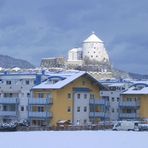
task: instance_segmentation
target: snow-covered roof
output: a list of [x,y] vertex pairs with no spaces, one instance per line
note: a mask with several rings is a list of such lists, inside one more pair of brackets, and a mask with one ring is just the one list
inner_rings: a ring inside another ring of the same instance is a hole
[[75,52],[82,51],[82,48],[74,48],[69,51],[71,51]]
[[145,94],[148,94],[148,87],[146,87],[139,89],[134,88],[136,87],[132,87],[130,88],[126,91],[121,94],[126,95],[132,95],[133,94],[138,95],[139,93],[139,95],[143,94],[147,95]]
[[70,75],[64,74],[66,75],[62,74],[64,75],[60,74],[54,74],[51,76],[58,76],[56,75],[65,77],[65,79],[57,82],[53,84],[48,83],[48,80],[38,85],[33,87],[33,89],[59,89],[63,87],[71,82],[77,78],[83,75],[84,74],[86,73],[82,71],[80,72],[78,72],[74,74],[68,74]]
[[15,68],[11,68],[13,69],[11,70],[18,71],[22,69],[18,67],[14,67]]
[[96,36],[94,32],[87,38],[87,39],[83,41],[84,43],[87,42],[98,42],[103,43],[103,41]]
[[85,74],[86,74],[92,79],[94,80],[92,81],[96,81],[96,83],[101,87],[99,88],[104,88],[104,86],[95,79],[85,72],[83,71],[77,71],[79,72],[65,73],[66,74],[62,73],[56,73],[50,74],[49,79],[52,75],[52,77],[55,76],[63,77],[63,79],[61,79],[55,83],[49,83],[49,80],[45,80],[47,81],[41,83],[41,84],[35,86],[31,89],[60,89],[68,84],[72,82],[76,79],[84,75]]
[[125,83],[112,83],[114,84],[110,84],[107,86],[114,87],[121,87],[125,85]]

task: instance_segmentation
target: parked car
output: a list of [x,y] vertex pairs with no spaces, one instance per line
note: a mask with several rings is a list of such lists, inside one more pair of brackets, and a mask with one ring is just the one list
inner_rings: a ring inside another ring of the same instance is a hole
[[148,131],[148,124],[138,124],[139,131]]

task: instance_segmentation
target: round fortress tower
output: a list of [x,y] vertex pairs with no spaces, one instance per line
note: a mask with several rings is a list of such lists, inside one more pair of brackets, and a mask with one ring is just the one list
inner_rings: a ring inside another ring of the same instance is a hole
[[86,60],[84,59],[89,59],[90,61],[94,61],[102,63],[109,62],[109,57],[105,48],[102,40],[97,37],[93,31],[92,33],[87,39],[83,41],[83,48],[82,46],[83,52],[83,59]]

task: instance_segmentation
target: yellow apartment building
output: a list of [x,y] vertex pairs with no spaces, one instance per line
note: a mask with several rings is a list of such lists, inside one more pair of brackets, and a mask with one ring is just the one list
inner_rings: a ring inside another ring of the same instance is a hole
[[29,105],[29,111],[28,116],[32,126],[56,126],[59,121],[68,121],[72,123],[74,125],[83,125],[88,124],[91,122],[95,123],[105,119],[106,117],[107,119],[107,112],[105,111],[106,107],[106,103],[107,99],[105,98],[100,99],[100,90],[105,89],[106,89],[104,86],[91,76],[87,73],[82,71],[75,71],[77,72],[57,73],[50,74],[47,80],[38,85],[33,87],[32,90],[32,98],[30,98],[28,103]]
[[131,119],[135,120],[140,119],[148,119],[148,88],[147,84],[145,84],[139,83],[141,84],[136,84],[134,85],[126,91],[121,94],[122,98],[119,104],[119,119]]

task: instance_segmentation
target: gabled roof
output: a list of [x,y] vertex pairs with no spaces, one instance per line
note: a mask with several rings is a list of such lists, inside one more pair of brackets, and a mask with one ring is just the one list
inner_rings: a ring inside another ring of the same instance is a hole
[[87,39],[83,41],[84,43],[89,42],[98,42],[103,43],[103,41],[96,36],[94,32],[87,38]]
[[65,78],[65,79],[59,81],[53,84],[48,83],[48,80],[44,82],[40,83],[42,84],[37,85],[32,88],[33,90],[38,89],[60,89],[72,82],[78,78],[85,75],[86,76],[90,79],[97,85],[98,85],[100,89],[106,89],[103,85],[94,78],[87,73],[83,71],[78,71],[80,72],[74,73],[73,74],[66,77]]

